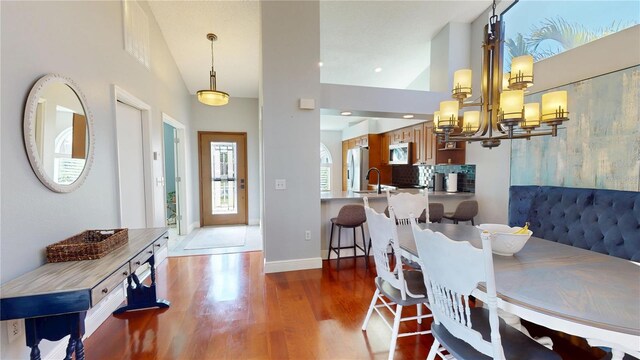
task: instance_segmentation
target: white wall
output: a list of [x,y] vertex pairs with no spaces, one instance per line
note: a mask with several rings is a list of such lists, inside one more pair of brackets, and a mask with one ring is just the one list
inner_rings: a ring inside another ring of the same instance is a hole
[[320,136],[321,142],[327,147],[331,154],[332,159],[331,174],[331,190],[336,191],[341,190],[342,184],[342,135],[341,131],[321,131]]
[[[260,222],[259,161],[258,114],[258,99],[252,98],[243,98],[231,97],[227,105],[220,107],[215,107],[202,104],[198,101],[196,96],[191,96],[191,103],[192,118],[191,127],[191,141],[188,145],[192,164],[194,164],[191,174],[191,184],[194,194],[199,194],[198,157],[198,131],[247,132],[247,158],[248,216],[248,223],[254,225]],[[194,221],[199,225],[200,213],[199,197],[195,196],[191,209]]]
[[431,40],[430,61],[430,82],[429,89],[432,91],[437,91],[449,94],[451,90],[453,81],[453,73],[459,69],[469,68],[470,64],[471,28],[470,24],[450,22]]
[[[0,128],[1,148],[1,187],[0,280],[3,283],[43,264],[45,260],[45,246],[87,229],[116,227],[119,220],[116,169],[115,113],[112,85],[116,84],[151,105],[153,150],[162,153],[161,131],[162,127],[161,111],[189,124],[190,110],[189,95],[170,53],[146,3],[141,3],[150,20],[151,70],[147,69],[124,51],[122,27],[122,4],[118,1],[96,2],[4,2],[0,4],[1,20],[1,80],[2,103]],[[85,183],[75,192],[64,194],[53,193],[40,183],[30,167],[23,145],[22,116],[27,96],[35,80],[48,73],[58,73],[72,78],[86,96],[89,110],[93,113],[96,136],[95,147],[95,161]],[[23,341],[7,344],[6,324],[0,327],[1,359],[28,358],[28,350]],[[154,176],[163,177],[160,157],[154,165]],[[158,197],[163,198],[162,188],[157,188]],[[47,353],[47,344],[42,347],[43,354]]]
[[[320,250],[320,210],[319,174],[320,110],[298,110],[298,99],[303,98],[320,99],[320,72],[317,64],[320,58],[319,17],[319,1],[266,1],[261,3],[262,41],[262,78],[260,83],[262,147],[264,181],[263,224],[265,272],[321,267]],[[274,190],[275,179],[286,179],[286,190]],[[305,240],[306,230],[311,231],[311,240]]]

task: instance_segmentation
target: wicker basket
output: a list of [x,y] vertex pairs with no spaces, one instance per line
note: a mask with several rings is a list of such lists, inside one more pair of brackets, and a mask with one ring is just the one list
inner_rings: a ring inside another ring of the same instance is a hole
[[51,245],[47,246],[46,250],[47,256],[47,263],[99,259],[112,251],[128,242],[128,229],[122,229],[98,230],[88,230],[64,240]]

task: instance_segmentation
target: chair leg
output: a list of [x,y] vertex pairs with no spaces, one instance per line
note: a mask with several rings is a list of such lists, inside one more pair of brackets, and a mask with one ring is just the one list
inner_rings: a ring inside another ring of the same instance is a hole
[[427,360],[434,360],[440,346],[440,343],[434,337],[433,343],[430,349],[430,351],[427,357]]
[[391,360],[393,359],[397,340],[399,329],[399,328],[403,306],[401,305],[396,305],[394,322],[392,332],[392,337],[390,345],[389,355],[388,359]]
[[353,253],[354,261],[356,261],[357,256],[356,237],[356,229],[354,226],[353,231],[353,247],[354,255]]
[[374,293],[371,303],[364,321],[362,327],[362,331],[366,331],[367,326],[375,306],[380,293],[380,290],[376,288],[376,290]]
[[332,251],[332,246],[333,238],[334,226],[335,226],[332,222],[330,234],[329,249],[328,253],[327,260],[330,260],[331,253]]
[[340,257],[341,247],[341,238],[342,228],[339,224],[338,226],[338,238],[337,257],[337,268],[335,268],[339,271],[340,266],[340,261],[341,255]]
[[416,305],[417,307],[417,315],[418,319],[417,320],[418,324],[422,324],[422,304],[420,303]]
[[362,238],[363,242],[363,248],[365,258],[365,266],[368,270],[369,266],[369,262],[368,253],[365,249],[366,249],[366,245],[364,229],[363,225],[361,225]]

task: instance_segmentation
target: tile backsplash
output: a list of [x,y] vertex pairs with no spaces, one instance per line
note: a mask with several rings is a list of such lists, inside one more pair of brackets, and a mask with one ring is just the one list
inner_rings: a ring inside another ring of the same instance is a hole
[[435,173],[441,173],[445,174],[452,173],[458,173],[458,190],[462,192],[475,192],[475,181],[476,165],[447,165],[421,165],[417,166],[409,165],[396,165],[392,167],[392,181],[394,185],[401,186],[425,186],[433,189],[433,177]]

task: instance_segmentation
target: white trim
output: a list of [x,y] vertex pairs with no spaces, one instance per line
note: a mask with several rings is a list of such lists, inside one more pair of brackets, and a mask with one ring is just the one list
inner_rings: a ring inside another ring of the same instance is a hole
[[253,226],[260,225],[260,219],[258,218],[254,219],[250,219],[248,220],[248,224],[249,226]]
[[302,259],[289,260],[265,262],[264,267],[264,273],[272,273],[301,270],[322,268],[322,258],[318,257],[314,258]]
[[[178,200],[179,213],[182,219],[179,224],[179,235],[185,235],[189,233],[187,224],[188,218],[187,208],[189,210],[189,200],[187,196],[187,189],[186,185],[189,181],[189,177],[186,168],[186,134],[185,125],[163,112],[162,113],[162,121],[176,129],[177,137],[179,141],[177,145],[177,161],[178,167],[176,170],[178,175],[181,179],[178,185],[179,195],[177,200]],[[165,199],[165,209],[166,207],[166,187],[163,191],[163,199]],[[165,164],[163,160],[162,164],[163,168],[163,176],[167,177],[164,168]],[[162,140],[163,154],[165,153],[164,144]],[[163,138],[164,140],[164,125],[162,128]]]
[[188,226],[188,232],[186,233],[190,233],[195,230],[195,229],[200,227],[200,225],[199,221],[196,221],[192,223]]
[[119,171],[119,155],[117,143],[117,121],[115,117],[117,113],[117,105],[118,101],[133,107],[141,111],[142,123],[142,134],[144,171],[146,218],[146,226],[151,227],[155,226],[155,208],[153,174],[153,152],[151,138],[152,121],[151,116],[151,106],[130,93],[126,91],[114,84],[113,87],[113,103],[114,125],[116,155],[116,171],[118,183],[117,186],[119,211],[120,215],[119,223],[121,227],[123,222],[122,215],[122,202],[120,197],[121,191],[121,177]]

